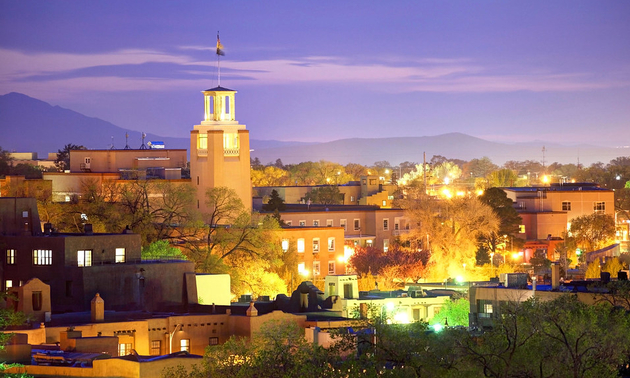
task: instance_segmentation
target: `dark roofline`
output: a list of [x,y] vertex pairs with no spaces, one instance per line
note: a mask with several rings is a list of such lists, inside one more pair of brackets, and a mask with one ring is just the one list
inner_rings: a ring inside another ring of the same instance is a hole
[[[400,211],[403,209],[397,208],[382,208],[376,205],[333,205],[311,204],[310,206],[306,204],[285,204],[287,208],[279,213],[292,213],[303,212],[307,213],[312,212],[333,212],[364,211]],[[270,211],[261,211],[261,213],[273,213]]]
[[144,152],[149,151],[189,151],[186,149],[173,149],[169,148],[157,149],[145,148],[147,149],[129,149],[119,148],[121,149],[115,148],[117,149],[80,149],[70,150],[71,152],[74,151],[124,151],[135,152],[140,151]]
[[203,92],[214,91],[233,92],[236,92],[236,90],[234,90],[219,86],[216,87],[204,90]]

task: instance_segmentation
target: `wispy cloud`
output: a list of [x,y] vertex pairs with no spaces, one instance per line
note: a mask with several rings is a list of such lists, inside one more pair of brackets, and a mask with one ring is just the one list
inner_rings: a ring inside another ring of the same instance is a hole
[[[298,59],[278,59],[243,61],[226,60],[223,71],[237,79],[247,79],[249,85],[316,83],[340,83],[373,86],[380,83],[379,89],[394,92],[424,91],[429,92],[497,92],[530,91],[579,91],[626,86],[630,83],[628,74],[615,77],[591,73],[569,73],[548,72],[538,67],[528,69],[503,67],[499,70],[467,58],[444,59],[440,58],[406,59],[389,57],[383,61],[368,63],[359,63],[338,57],[324,56],[311,56]],[[178,49],[191,51],[192,55],[151,50],[124,50],[95,54],[48,53],[26,53],[14,50],[0,49],[0,86],[6,91],[32,92],[38,88],[45,91],[47,86],[54,86],[55,90],[68,92],[95,91],[165,90],[195,88],[199,86],[199,78],[208,75],[215,63],[198,59],[194,55],[194,51],[213,50],[205,46],[182,46]],[[130,67],[144,65],[152,71],[134,75]],[[151,69],[162,64],[162,69]]]

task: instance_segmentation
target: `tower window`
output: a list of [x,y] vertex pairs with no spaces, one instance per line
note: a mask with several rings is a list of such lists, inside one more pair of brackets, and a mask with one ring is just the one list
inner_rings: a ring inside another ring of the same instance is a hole
[[230,100],[231,100],[229,96],[225,96],[225,114],[230,114]]
[[198,135],[198,149],[207,149],[207,133],[201,133],[199,134]]

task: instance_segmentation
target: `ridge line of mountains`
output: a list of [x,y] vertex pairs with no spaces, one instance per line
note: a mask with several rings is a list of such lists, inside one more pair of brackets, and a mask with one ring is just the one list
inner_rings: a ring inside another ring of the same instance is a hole
[[[542,160],[542,146],[546,147],[545,160],[547,164],[555,162],[589,165],[600,161],[605,163],[617,157],[630,155],[630,148],[612,148],[587,145],[565,146],[552,142],[531,142],[512,144],[493,142],[461,133],[447,133],[439,135],[415,137],[355,138],[318,143],[291,142],[250,139],[251,158],[258,158],[264,164],[281,159],[284,164],[295,164],[300,162],[325,160],[341,164],[355,163],[369,166],[378,161],[387,161],[394,165],[407,161],[422,162],[424,152],[429,161],[433,155],[441,155],[449,158],[467,160],[487,156],[496,164],[501,165],[507,161]],[[111,147],[111,136],[115,137],[115,148],[124,149],[124,135],[129,133],[129,148],[139,148],[142,143],[141,132],[122,128],[101,119],[86,116],[80,113],[44,102],[23,94],[13,92],[0,96],[0,147],[8,151],[25,152],[37,152],[40,158],[45,158],[49,152],[56,152],[68,143],[83,145],[91,149],[107,149]],[[189,137],[164,137],[148,132],[145,141],[163,141],[166,148],[190,149]]]

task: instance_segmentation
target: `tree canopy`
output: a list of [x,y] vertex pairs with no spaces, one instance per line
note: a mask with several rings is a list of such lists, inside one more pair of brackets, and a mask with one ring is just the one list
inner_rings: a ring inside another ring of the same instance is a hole
[[581,247],[585,248],[588,252],[597,250],[610,244],[614,238],[615,232],[615,224],[614,217],[606,214],[594,213],[592,214],[579,216],[572,219],[570,229],[571,235]]

